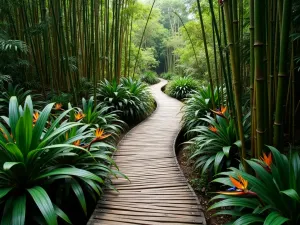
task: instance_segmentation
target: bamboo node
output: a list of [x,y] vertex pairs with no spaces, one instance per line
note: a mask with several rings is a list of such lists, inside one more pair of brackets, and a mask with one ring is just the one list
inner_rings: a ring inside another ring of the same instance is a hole
[[260,134],[264,134],[266,131],[266,129],[262,131],[257,129],[256,128],[256,132]]
[[278,73],[278,77],[288,77],[288,74],[282,74]]
[[262,42],[254,42],[254,46],[264,46],[264,43]]

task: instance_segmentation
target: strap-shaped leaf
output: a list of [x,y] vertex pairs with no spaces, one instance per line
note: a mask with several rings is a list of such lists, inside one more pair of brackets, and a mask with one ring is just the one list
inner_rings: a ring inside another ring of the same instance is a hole
[[57,168],[59,169],[55,169],[50,172],[44,174],[38,177],[37,179],[39,179],[50,176],[61,175],[69,175],[86,178],[89,179],[94,180],[100,183],[103,183],[103,181],[101,178],[94,174],[88,171],[82,169],[74,168]]
[[231,146],[224,146],[222,149],[224,154],[225,154],[226,157],[229,157],[229,153],[230,153]]
[[223,159],[225,155],[223,155],[225,154],[221,151],[217,153],[215,157],[214,166],[214,172],[217,173],[219,169],[219,165],[220,166]]
[[284,217],[283,217],[277,212],[271,212],[267,217],[265,220],[263,225],[281,225],[288,221],[288,219]]
[[6,196],[12,189],[13,188],[0,188],[0,199]]
[[13,167],[17,165],[25,165],[21,162],[5,162],[3,165],[3,169],[5,170],[9,170]]
[[54,103],[50,103],[52,104],[48,104],[43,110],[39,116],[39,117],[34,127],[33,131],[33,135],[32,139],[33,139],[31,146],[32,149],[35,149],[38,144],[40,140],[41,135],[47,122],[48,118],[53,107]]
[[18,197],[13,201],[12,219],[12,224],[15,225],[23,225],[25,224],[26,208],[26,196],[24,195],[22,195]]
[[19,119],[19,118],[18,101],[16,97],[14,96],[13,95],[10,99],[9,108],[9,123],[13,136],[15,136],[15,132],[17,123]]
[[1,221],[1,225],[12,225],[12,213],[13,203],[13,199],[12,197],[8,199],[7,199],[5,203],[5,206],[3,211],[3,215]]
[[47,193],[43,188],[39,186],[35,186],[34,188],[28,189],[28,191],[33,199],[36,205],[39,209],[48,225],[57,225],[57,220],[53,205]]
[[24,157],[22,152],[21,151],[18,147],[18,146],[13,143],[7,143],[5,146],[6,150],[11,154],[9,154],[11,159],[13,159],[13,161],[18,161],[22,162],[24,161]]
[[81,206],[86,216],[87,214],[87,209],[85,197],[82,189],[79,183],[74,179],[72,179],[71,182],[71,186],[74,192],[77,197],[77,199],[78,199]]
[[17,146],[20,148],[24,155],[27,155],[28,151],[29,151],[32,139],[32,115],[30,114],[30,110],[27,108],[26,108],[23,116],[19,118],[19,120],[16,127],[15,136]]
[[54,205],[54,209],[57,216],[58,216],[62,219],[69,224],[73,224],[72,223],[67,215],[67,214],[64,213],[58,206]]
[[232,225],[242,225],[255,224],[259,222],[263,222],[265,220],[261,217],[256,215],[251,214],[247,214],[243,216],[242,216],[235,221]]
[[300,198],[297,192],[293,189],[287,189],[289,190],[282,191],[280,192],[288,196],[294,200],[300,202]]

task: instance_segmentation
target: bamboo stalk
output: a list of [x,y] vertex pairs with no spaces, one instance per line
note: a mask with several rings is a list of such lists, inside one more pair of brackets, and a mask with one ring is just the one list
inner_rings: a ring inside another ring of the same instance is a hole
[[231,58],[230,56],[231,63],[231,67],[233,76],[234,94],[235,103],[237,119],[239,138],[241,142],[241,161],[246,171],[247,169],[247,165],[245,161],[246,159],[246,155],[245,140],[243,127],[242,116],[242,109],[241,100],[240,96],[241,96],[240,78],[238,74],[238,68],[236,65],[237,62],[236,57],[236,52],[234,42],[233,29],[231,25],[232,24],[231,19],[231,17],[229,13],[229,8],[228,1],[226,0],[224,2],[225,15],[228,34],[229,47]]
[[197,0],[198,13],[199,13],[201,27],[203,40],[203,43],[205,51],[207,67],[208,71],[210,87],[211,87],[211,95],[212,105],[215,110],[216,108],[214,96],[214,88],[212,78],[210,63],[208,51],[206,37],[205,32],[205,28],[204,26],[202,14],[200,0]]
[[284,122],[285,102],[284,102],[286,98],[288,85],[288,68],[286,60],[288,57],[289,34],[290,28],[291,16],[292,2],[291,0],[284,0],[283,5],[282,21],[280,41],[280,52],[279,63],[278,86],[278,90],[276,102],[276,107],[274,127],[274,143],[275,147],[281,151],[283,150],[284,126]]

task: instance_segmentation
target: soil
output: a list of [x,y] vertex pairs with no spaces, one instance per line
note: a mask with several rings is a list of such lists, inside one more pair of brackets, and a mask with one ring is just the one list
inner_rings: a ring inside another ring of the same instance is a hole
[[212,196],[209,192],[215,191],[216,187],[211,186],[208,181],[204,181],[208,179],[202,179],[199,177],[199,173],[196,173],[193,166],[193,161],[189,160],[189,155],[190,157],[189,151],[185,150],[183,145],[180,145],[177,150],[177,156],[178,162],[186,178],[189,182],[190,184],[193,188],[204,210],[204,214],[207,222],[207,225],[222,225],[227,223],[231,220],[229,216],[214,216],[212,215],[218,211],[214,210],[208,211],[207,210],[212,203],[210,202],[209,202],[213,195]]

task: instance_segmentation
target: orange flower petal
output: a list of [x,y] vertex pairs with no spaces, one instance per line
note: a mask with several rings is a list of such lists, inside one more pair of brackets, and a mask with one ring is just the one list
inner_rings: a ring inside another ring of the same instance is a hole
[[221,113],[223,114],[227,111],[227,107],[225,106],[221,106]]
[[209,126],[209,128],[208,129],[213,132],[216,133],[217,133],[217,128],[213,126]]
[[245,189],[243,184],[241,182],[230,176],[230,179],[233,185],[237,188],[243,190]]
[[78,141],[73,142],[73,145],[78,146],[80,146],[80,140],[76,140]]
[[62,108],[62,104],[60,103],[56,103],[54,108],[56,109],[54,110],[60,110]]
[[238,177],[241,183],[244,187],[243,190],[246,190],[248,186],[248,181],[243,178],[243,177],[239,175]]

